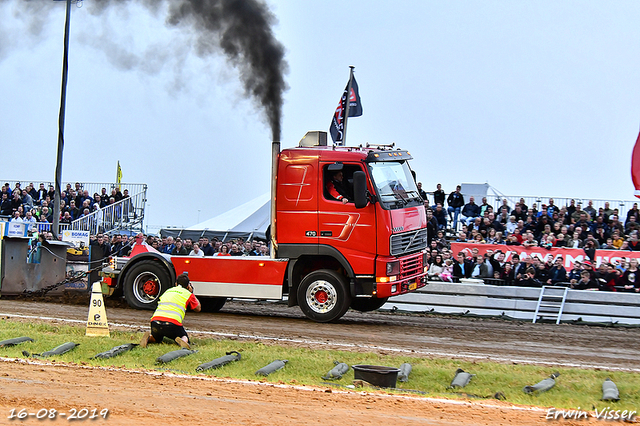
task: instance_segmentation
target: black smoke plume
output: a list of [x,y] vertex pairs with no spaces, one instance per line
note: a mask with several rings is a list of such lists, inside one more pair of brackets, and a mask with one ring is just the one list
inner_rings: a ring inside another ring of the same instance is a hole
[[287,68],[284,58],[284,47],[274,36],[271,27],[275,20],[265,3],[258,0],[183,0],[179,2],[171,2],[167,22],[171,26],[185,26],[195,29],[198,33],[197,54],[203,56],[214,53],[218,44],[233,65],[238,68],[246,95],[251,97],[263,108],[272,131],[272,138],[276,141],[280,141],[283,94],[286,88],[284,77]]
[[[263,0],[136,0],[142,4],[155,16],[167,10],[165,21],[167,26],[181,29],[194,38],[195,53],[202,58],[217,55],[222,52],[230,63],[237,69],[246,96],[252,99],[263,111],[268,124],[272,131],[272,140],[280,141],[283,94],[287,87],[284,77],[287,71],[287,66],[284,56],[285,48],[275,37],[272,27],[277,20]],[[23,16],[29,27],[29,32],[35,35],[39,33],[52,7],[61,6],[65,2],[17,0],[14,14]],[[126,46],[118,46],[121,54],[117,66],[126,69],[139,68],[143,71],[149,62],[162,61],[167,52],[157,52],[156,58],[150,58],[149,50],[144,60],[126,51]],[[126,0],[86,0],[83,5],[93,14],[99,15],[114,7],[125,8],[133,2]],[[6,51],[0,42],[0,59]],[[0,0],[0,5],[11,2],[7,0]],[[105,49],[111,47],[97,45]]]

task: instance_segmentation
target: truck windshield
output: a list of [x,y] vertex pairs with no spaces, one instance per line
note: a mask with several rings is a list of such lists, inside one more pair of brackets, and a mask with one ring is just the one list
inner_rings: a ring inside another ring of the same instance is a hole
[[407,206],[413,206],[422,205],[422,200],[419,194],[406,160],[402,162],[375,162],[369,163],[370,172],[375,185],[378,197],[384,209],[394,209],[403,208]]

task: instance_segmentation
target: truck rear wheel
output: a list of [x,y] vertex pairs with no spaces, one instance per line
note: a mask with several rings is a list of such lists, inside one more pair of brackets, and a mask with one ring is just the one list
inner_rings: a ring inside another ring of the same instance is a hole
[[336,320],[343,316],[350,306],[351,300],[346,280],[343,276],[332,270],[326,269],[322,269],[308,274],[301,282],[297,291],[298,303],[303,313],[309,318],[317,322],[328,322]]
[[127,302],[131,307],[138,309],[155,309],[159,298],[171,285],[170,275],[166,268],[157,261],[149,260],[143,260],[133,266],[127,273],[124,282],[124,295]]
[[381,307],[387,302],[388,298],[353,298],[351,304],[351,308],[363,312],[367,312],[375,310]]
[[225,304],[228,298],[222,297],[198,297],[201,304],[202,311],[206,312],[210,312],[212,313],[220,311]]

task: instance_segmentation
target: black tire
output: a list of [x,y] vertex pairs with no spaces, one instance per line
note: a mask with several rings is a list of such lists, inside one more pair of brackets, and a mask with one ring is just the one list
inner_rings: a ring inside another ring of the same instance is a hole
[[297,291],[298,303],[303,313],[310,319],[317,322],[328,322],[336,320],[343,316],[349,308],[351,301],[348,285],[345,277],[332,270],[326,269],[322,269],[309,274],[301,281]]
[[113,299],[118,299],[123,297],[123,291],[122,286],[118,286],[114,289],[113,293],[107,297]]
[[134,265],[127,273],[124,280],[123,288],[125,299],[130,306],[137,309],[144,309],[151,310],[156,308],[159,297],[171,286],[171,281],[170,274],[166,267],[157,261],[151,260],[143,260]]
[[222,297],[198,297],[199,301],[200,301],[203,312],[207,312],[214,313],[220,311],[225,304],[228,298]]
[[367,312],[376,310],[383,306],[387,302],[388,298],[353,298],[350,307],[355,310],[363,312]]

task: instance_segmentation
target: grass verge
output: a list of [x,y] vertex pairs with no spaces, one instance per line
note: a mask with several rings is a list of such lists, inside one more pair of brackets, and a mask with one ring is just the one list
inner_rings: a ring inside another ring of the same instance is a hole
[[[93,356],[119,345],[139,342],[142,333],[112,330],[111,337],[85,337],[85,327],[3,319],[0,322],[0,340],[23,336],[30,337],[35,340],[12,347],[0,348],[0,357],[24,358],[22,351],[42,353],[66,342],[72,341],[81,344],[69,353],[45,359],[52,361],[136,369],[150,369],[196,375],[201,374],[211,376],[317,386],[329,386],[322,377],[334,366],[334,361],[344,362],[350,365],[365,364],[398,367],[407,361],[413,367],[407,383],[398,383],[396,390],[384,390],[388,392],[411,392],[436,397],[475,399],[487,398],[501,391],[510,403],[564,409],[601,410],[607,407],[616,410],[640,411],[640,373],[483,362],[390,355],[330,350],[320,350],[276,344],[211,338],[192,339],[193,347],[198,353],[159,366],[155,362],[160,355],[179,348],[174,343],[155,344],[143,349],[138,347],[114,358],[91,360]],[[232,350],[242,353],[242,360],[217,369],[198,373],[195,367],[219,357]],[[548,392],[530,395],[523,392],[524,385],[533,385],[556,371],[560,373],[556,386]],[[603,381],[608,377],[618,385],[621,398],[619,402],[601,401]],[[455,391],[447,388],[459,368],[476,375],[464,389]],[[286,367],[266,377],[255,376],[255,371],[277,359],[288,359]],[[330,382],[339,386],[351,385],[354,377],[352,368],[342,379]]]

